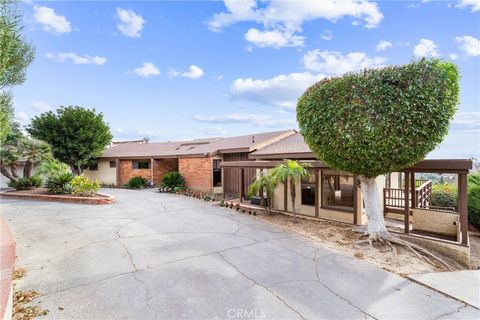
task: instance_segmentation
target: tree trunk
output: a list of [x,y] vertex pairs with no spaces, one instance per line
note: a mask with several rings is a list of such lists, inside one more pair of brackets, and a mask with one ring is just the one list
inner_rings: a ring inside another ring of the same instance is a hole
[[24,167],[23,173],[23,177],[25,178],[29,178],[31,176],[32,166],[33,165],[31,161],[32,160],[27,160]]
[[370,239],[375,240],[379,240],[383,236],[388,234],[385,224],[382,208],[379,195],[380,196],[375,178],[368,178],[364,176],[360,176],[361,185],[361,189],[363,196],[365,207],[366,212],[368,219],[368,224],[367,229]]
[[15,181],[16,179],[8,170],[3,164],[0,167],[0,172],[7,178],[11,181]]
[[295,181],[292,177],[290,180],[290,190],[291,196],[292,210],[294,218],[296,219],[295,201],[296,199],[296,190]]
[[10,164],[10,168],[11,174],[14,178],[14,180],[18,179],[19,177],[17,173],[17,166],[15,162],[13,162]]

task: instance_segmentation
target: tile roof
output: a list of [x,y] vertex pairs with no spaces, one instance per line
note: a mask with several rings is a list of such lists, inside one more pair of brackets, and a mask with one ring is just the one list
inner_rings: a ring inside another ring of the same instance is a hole
[[300,155],[303,157],[310,154],[314,157],[311,151],[305,142],[303,136],[297,132],[294,134],[286,137],[282,139],[268,145],[255,151],[250,154],[250,158],[260,159],[263,157],[273,158],[277,157],[280,158],[284,158],[287,154],[293,158],[295,157],[295,154]]
[[158,157],[196,156],[213,155],[217,153],[240,152],[249,152],[289,135],[294,134],[295,130],[285,130],[275,132],[259,133],[241,136],[218,138],[196,139],[188,141],[159,142],[143,143],[125,143],[117,144],[105,150],[101,158]]

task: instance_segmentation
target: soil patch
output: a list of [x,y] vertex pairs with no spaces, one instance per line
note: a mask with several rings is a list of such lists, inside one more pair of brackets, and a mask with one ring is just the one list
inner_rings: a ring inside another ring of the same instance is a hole
[[403,276],[423,273],[449,271],[441,266],[435,266],[418,257],[412,252],[406,248],[401,246],[395,246],[397,253],[393,252],[391,247],[383,243],[374,243],[372,247],[368,243],[364,244],[358,244],[352,243],[360,237],[359,233],[352,231],[352,226],[340,223],[327,221],[313,220],[301,217],[295,219],[291,216],[280,214],[256,216],[259,219],[264,220],[278,225],[285,229],[307,237],[322,245],[323,246],[359,259],[367,260],[386,270]]

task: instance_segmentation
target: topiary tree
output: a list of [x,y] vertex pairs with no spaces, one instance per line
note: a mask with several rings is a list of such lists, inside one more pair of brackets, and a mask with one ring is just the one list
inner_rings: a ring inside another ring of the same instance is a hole
[[77,106],[71,106],[67,107],[61,107],[55,112],[50,111],[42,114],[32,119],[31,123],[27,130],[32,137],[45,141],[51,145],[53,154],[55,158],[71,166],[73,172],[77,174],[82,173],[83,168],[92,160],[101,156],[105,148],[110,144],[112,137],[109,126],[104,121],[102,113],[96,113],[94,109],[90,110]]
[[366,70],[356,73],[350,73],[340,77],[327,78],[311,86],[298,101],[297,110],[297,118],[301,132],[306,142],[319,159],[335,169],[352,173],[359,177],[368,219],[369,240],[376,240],[389,235],[386,229],[375,177],[410,166],[420,161],[442,141],[447,132],[459,101],[459,74],[456,66],[452,63],[434,59],[422,59],[405,65]]

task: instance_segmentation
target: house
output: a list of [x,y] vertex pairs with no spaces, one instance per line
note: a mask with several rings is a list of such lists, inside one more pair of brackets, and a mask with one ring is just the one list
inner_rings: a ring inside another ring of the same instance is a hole
[[[154,185],[159,185],[165,173],[172,171],[179,171],[185,179],[186,186],[197,191],[233,194],[238,192],[238,185],[236,181],[239,170],[234,168],[225,170],[222,175],[221,162],[247,160],[250,153],[284,138],[297,132],[293,130],[280,131],[222,138],[222,137],[170,142],[150,142],[146,140],[123,143],[113,143],[96,162],[83,172],[86,176],[93,179],[97,179],[104,185],[123,186],[131,177],[140,176],[148,180]],[[250,178],[255,177],[255,171],[250,171]]]

